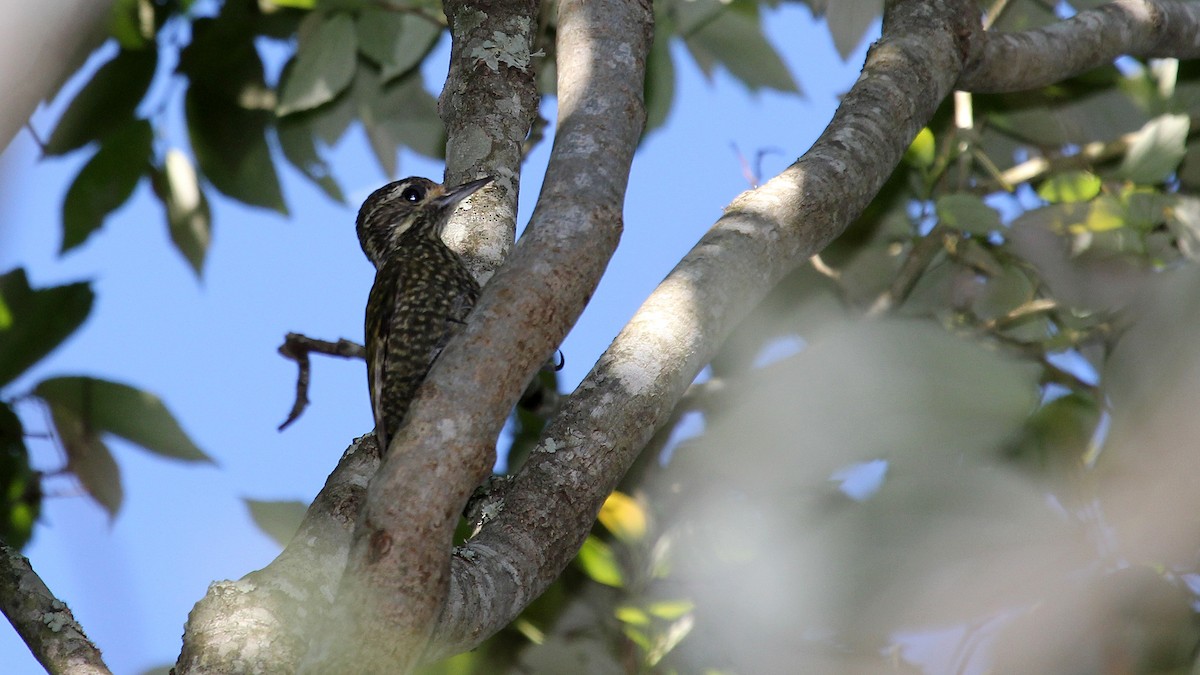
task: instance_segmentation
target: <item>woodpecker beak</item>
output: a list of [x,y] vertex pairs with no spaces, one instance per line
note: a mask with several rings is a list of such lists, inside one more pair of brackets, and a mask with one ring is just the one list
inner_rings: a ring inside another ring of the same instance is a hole
[[434,200],[434,202],[438,208],[451,208],[492,181],[492,177],[488,176],[480,179],[475,180],[447,190],[444,194]]

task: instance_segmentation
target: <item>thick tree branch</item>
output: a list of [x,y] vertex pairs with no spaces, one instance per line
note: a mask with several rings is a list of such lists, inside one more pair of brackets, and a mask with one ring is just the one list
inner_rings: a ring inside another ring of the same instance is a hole
[[[780,279],[830,242],[863,210],[891,173],[911,139],[930,118],[958,75],[975,19],[972,2],[911,0],[889,3],[883,37],[870,52],[864,72],[817,143],[797,163],[759,189],[743,194],[654,292],[548,426],[543,439],[516,478],[502,510],[454,559],[451,603],[436,638],[437,656],[468,649],[512,618],[558,576],[581,545],[603,501],[734,326]],[[560,59],[571,52],[560,45]],[[611,11],[594,8],[607,18]]]
[[487,285],[464,333],[447,347],[430,373],[371,486],[330,625],[337,631],[322,631],[310,660],[314,670],[388,668],[399,673],[414,664],[445,604],[449,586],[451,542],[459,511],[493,465],[495,438],[524,387],[574,322],[599,280],[620,235],[622,205],[630,166],[643,121],[641,98],[652,17],[649,3],[568,2],[559,8],[559,128],[543,190],[530,225],[510,261]]
[[1042,28],[1014,33],[986,32],[955,87],[974,92],[1007,92],[1033,89],[1051,84],[1111,62],[1118,56],[1195,58],[1200,56],[1200,4],[1175,0],[1118,0],[1098,8],[1081,12],[1074,17]]
[[312,504],[292,541],[270,565],[237,581],[216,581],[189,615],[184,635],[184,647],[176,665],[176,675],[190,673],[293,672],[309,646],[310,635],[330,605],[345,564],[354,524],[366,494],[366,485],[379,466],[379,454],[372,433],[357,440],[347,451]]
[[17,550],[0,541],[0,609],[40,663],[49,673],[79,675],[106,674],[110,672],[101,657],[100,651],[91,643],[65,603],[57,599],[32,568],[28,560]]
[[449,0],[443,3],[452,34],[450,69],[438,104],[447,132],[445,183],[455,185],[489,174],[495,181],[471,199],[472,208],[459,210],[442,236],[450,246],[460,253],[477,280],[483,285],[508,257],[513,247],[523,145],[537,112],[538,99],[531,53],[538,22],[538,0],[498,1]]

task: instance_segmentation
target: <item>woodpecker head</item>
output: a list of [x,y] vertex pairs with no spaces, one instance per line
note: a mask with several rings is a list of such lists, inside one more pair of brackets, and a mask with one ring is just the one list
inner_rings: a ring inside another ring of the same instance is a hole
[[365,200],[358,213],[356,227],[362,250],[377,268],[399,247],[401,236],[407,234],[438,239],[458,203],[491,181],[492,177],[485,177],[450,189],[422,177],[412,177],[390,183],[376,190]]

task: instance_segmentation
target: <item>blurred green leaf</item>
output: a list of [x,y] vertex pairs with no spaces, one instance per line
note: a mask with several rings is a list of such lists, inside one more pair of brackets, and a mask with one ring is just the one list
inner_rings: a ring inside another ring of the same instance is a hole
[[1119,195],[1124,210],[1123,214],[1127,226],[1134,229],[1148,232],[1158,227],[1166,222],[1169,211],[1175,203],[1176,199],[1175,195],[1164,194],[1154,189],[1144,187],[1128,186]]
[[[1083,144],[1095,141],[1111,141],[1126,133],[1136,130],[1147,122],[1148,116],[1142,106],[1131,93],[1121,88],[1124,79],[1115,67],[1105,67],[1038,91],[976,97],[976,110],[990,109],[988,116],[990,126],[1012,137],[1044,146],[1054,147],[1066,144]],[[986,147],[985,151],[991,157],[1005,157],[996,148]]]
[[938,199],[936,203],[936,211],[939,218],[945,225],[973,234],[986,235],[1000,228],[1001,224],[999,215],[995,210],[988,206],[979,198],[973,195],[958,193],[944,196]]
[[266,87],[263,65],[254,42],[258,35],[254,31],[256,14],[247,9],[250,3],[225,3],[218,18],[199,18],[192,22],[192,41],[181,51],[177,71],[189,79],[189,91],[195,87],[207,97],[219,98],[224,102],[234,102],[246,109],[271,111],[275,105],[273,92]]
[[1073,234],[1079,234],[1085,232],[1104,232],[1121,228],[1126,224],[1126,214],[1123,205],[1115,198],[1109,195],[1103,195],[1089,204],[1085,212],[1086,216],[1082,222],[1067,224],[1067,231]]
[[67,470],[76,475],[85,491],[108,512],[110,520],[114,518],[123,501],[123,491],[119,469],[108,448],[101,439],[98,432],[71,410],[48,401],[57,436],[67,455]]
[[279,7],[286,7],[310,10],[314,8],[317,0],[265,0],[272,5]]
[[307,178],[319,187],[332,199],[343,204],[345,199],[340,187],[334,178],[328,162],[318,152],[313,134],[313,129],[305,116],[293,115],[279,121],[276,128],[280,146],[286,159]]
[[994,319],[1002,317],[1033,299],[1035,288],[1025,271],[1016,265],[1004,266],[1000,273],[988,278],[974,305],[975,312],[982,319]]
[[444,28],[425,17],[412,13],[399,12],[367,7],[358,14],[355,27],[360,52],[380,67],[382,79],[385,83],[417,67],[436,43]]
[[112,132],[127,127],[134,122],[134,112],[147,90],[157,67],[157,49],[147,49],[138,51],[122,50],[112,59],[99,68],[88,83],[75,97],[60,118],[45,147],[46,155],[59,155],[67,153],[93,141],[103,139]]
[[644,508],[636,499],[618,491],[613,491],[605,501],[598,515],[598,521],[619,540],[626,543],[636,542],[645,537],[647,529],[647,518]]
[[113,4],[109,17],[109,31],[123,49],[143,49],[154,38],[156,31],[155,9],[151,0],[118,0]]
[[727,69],[731,75],[752,91],[768,88],[786,92],[800,92],[797,84],[776,50],[767,40],[763,32],[757,3],[746,0],[735,0],[725,3],[715,0],[695,0],[677,4],[679,30],[690,53],[705,74],[711,76],[714,64],[719,63]]
[[1099,194],[1102,184],[1100,178],[1088,171],[1069,171],[1052,175],[1038,187],[1037,193],[1044,200],[1052,203],[1071,202],[1086,202],[1094,198]]
[[132,442],[157,455],[180,460],[212,462],[191,440],[157,396],[124,384],[87,377],[59,377],[44,380],[35,387],[34,394],[48,403],[53,411],[70,416],[70,420],[88,434],[111,433]]
[[24,429],[19,419],[7,403],[0,402],[0,540],[17,549],[22,548],[30,539],[33,526],[39,515],[43,497],[39,474],[30,466],[28,452],[24,439]]
[[1188,115],[1163,115],[1146,123],[1131,144],[1119,169],[1120,175],[1133,182],[1140,184],[1156,184],[1162,182],[1177,169],[1186,152],[1185,146],[1190,126]]
[[933,134],[928,127],[923,127],[906,150],[903,160],[912,166],[923,169],[927,169],[932,166],[935,160],[936,142]]
[[149,170],[152,153],[153,131],[146,120],[138,120],[107,136],[97,152],[84,166],[69,187],[63,202],[63,237],[60,253],[65,253],[81,244],[102,225],[105,218],[128,200],[142,177]]
[[78,283],[35,290],[31,289],[23,269],[17,269],[0,276],[0,293],[11,314],[11,325],[0,331],[0,386],[6,385],[52,351],[79,327],[89,314],[94,296],[88,283]]
[[675,71],[670,48],[670,38],[673,31],[668,13],[661,10],[660,4],[656,3],[654,38],[647,57],[644,90],[644,102],[646,113],[646,119],[643,135],[663,125],[669,113],[674,99],[675,89]]
[[681,618],[695,609],[695,603],[690,600],[684,599],[678,600],[669,600],[655,601],[651,602],[646,605],[646,611],[650,614],[660,619],[671,621]]
[[861,44],[866,32],[881,15],[883,8],[883,0],[855,0],[850,2],[831,2],[828,6],[825,18],[836,48],[843,61],[847,60],[854,51]]
[[155,168],[152,178],[154,192],[164,206],[172,242],[189,263],[197,276],[201,275],[205,258],[211,239],[211,216],[209,206],[194,168],[189,158],[179,149],[171,148],[166,154],[163,166]]
[[297,531],[307,511],[309,505],[299,501],[263,501],[251,499],[244,499],[253,520],[258,527],[281,547],[287,546]]
[[1051,401],[1040,408],[1030,417],[1024,433],[1019,441],[1013,444],[1011,454],[1030,457],[1044,468],[1052,466],[1065,470],[1078,466],[1089,445],[1101,417],[1101,411],[1091,397],[1076,393],[1072,393]]
[[615,617],[622,623],[641,626],[649,625],[651,621],[650,616],[644,611],[637,607],[627,605],[617,606],[614,612]]
[[280,98],[276,111],[279,116],[316,107],[330,101],[348,87],[355,73],[357,46],[353,19],[346,13],[321,14],[315,13],[308,16],[301,26],[299,42],[293,64],[280,86]]
[[594,536],[588,536],[576,557],[576,561],[584,572],[595,582],[614,587],[622,587],[624,583],[622,574],[613,551],[609,545]]
[[227,196],[247,204],[271,209],[286,215],[287,210],[265,134],[267,126],[272,118],[271,113],[260,110],[248,110],[210,90],[200,88],[193,82],[185,96],[185,109],[192,148],[201,171],[215,187]]
[[[437,111],[436,101],[424,88],[419,69],[382,87],[379,77],[370,66],[360,66],[356,79],[356,94],[359,98],[359,113],[373,151],[388,176],[395,176],[397,167],[397,150],[402,145],[428,157],[442,157],[445,149],[445,131]],[[361,80],[362,89],[357,88]]]

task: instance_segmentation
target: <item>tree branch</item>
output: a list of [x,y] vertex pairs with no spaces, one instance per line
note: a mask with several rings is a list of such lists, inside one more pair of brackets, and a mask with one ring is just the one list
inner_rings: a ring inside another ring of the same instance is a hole
[[431,370],[369,491],[335,607],[307,662],[314,670],[383,668],[400,673],[415,664],[446,602],[450,576],[452,536],[462,506],[494,465],[494,442],[519,394],[576,320],[600,279],[621,232],[621,212],[631,159],[645,119],[641,101],[652,17],[649,3],[610,2],[566,2],[559,9],[559,128],[542,192],[529,227],[509,262],[488,283],[465,331],[448,345]]
[[[891,173],[911,139],[929,119],[957,77],[974,15],[971,1],[906,1],[889,3],[882,40],[870,51],[864,72],[817,143],[800,161],[755,191],[744,193],[653,293],[548,426],[542,440],[516,478],[502,510],[453,561],[452,599],[434,640],[437,657],[470,648],[510,620],[558,576],[582,543],[603,501],[737,322],[784,276],[834,239],[867,205]],[[615,10],[590,2],[578,9],[595,11],[598,24],[611,20]],[[559,54],[564,61],[573,51],[560,43]],[[568,16],[564,6],[559,40]],[[560,93],[566,75],[560,66]],[[620,48],[600,52],[621,55]]]
[[339,339],[336,343],[312,338],[296,333],[288,333],[283,344],[278,349],[279,353],[287,359],[295,361],[298,366],[298,372],[295,401],[287,419],[277,428],[281,432],[301,415],[309,403],[307,392],[310,384],[311,366],[309,354],[315,352],[345,358],[365,358],[365,350],[363,346],[345,339]]
[[176,673],[292,672],[307,651],[311,633],[329,608],[348,553],[354,523],[365,497],[366,485],[379,466],[379,452],[371,433],[351,444],[309,508],[296,534],[282,553],[266,567],[235,581],[214,582],[189,615],[185,628],[183,648],[175,668]]
[[1200,4],[1173,0],[1118,0],[1098,8],[1081,12],[1068,20],[1057,22],[1041,28],[1017,33],[985,33],[955,86],[959,89],[975,92],[1008,92],[1032,89],[1055,83],[1096,67],[1109,64],[1118,56],[1195,58],[1200,56]]
[[106,674],[110,672],[103,661],[99,650],[89,640],[66,604],[56,598],[20,552],[0,541],[0,609],[43,667],[52,674],[67,673],[73,675]]
[[445,183],[455,185],[489,174],[495,180],[471,199],[472,209],[459,209],[442,236],[449,246],[459,252],[481,286],[510,255],[514,241],[523,144],[537,114],[538,100],[532,51],[538,22],[539,1],[499,2],[451,0],[443,3],[453,37],[449,72],[438,104],[447,132]]

